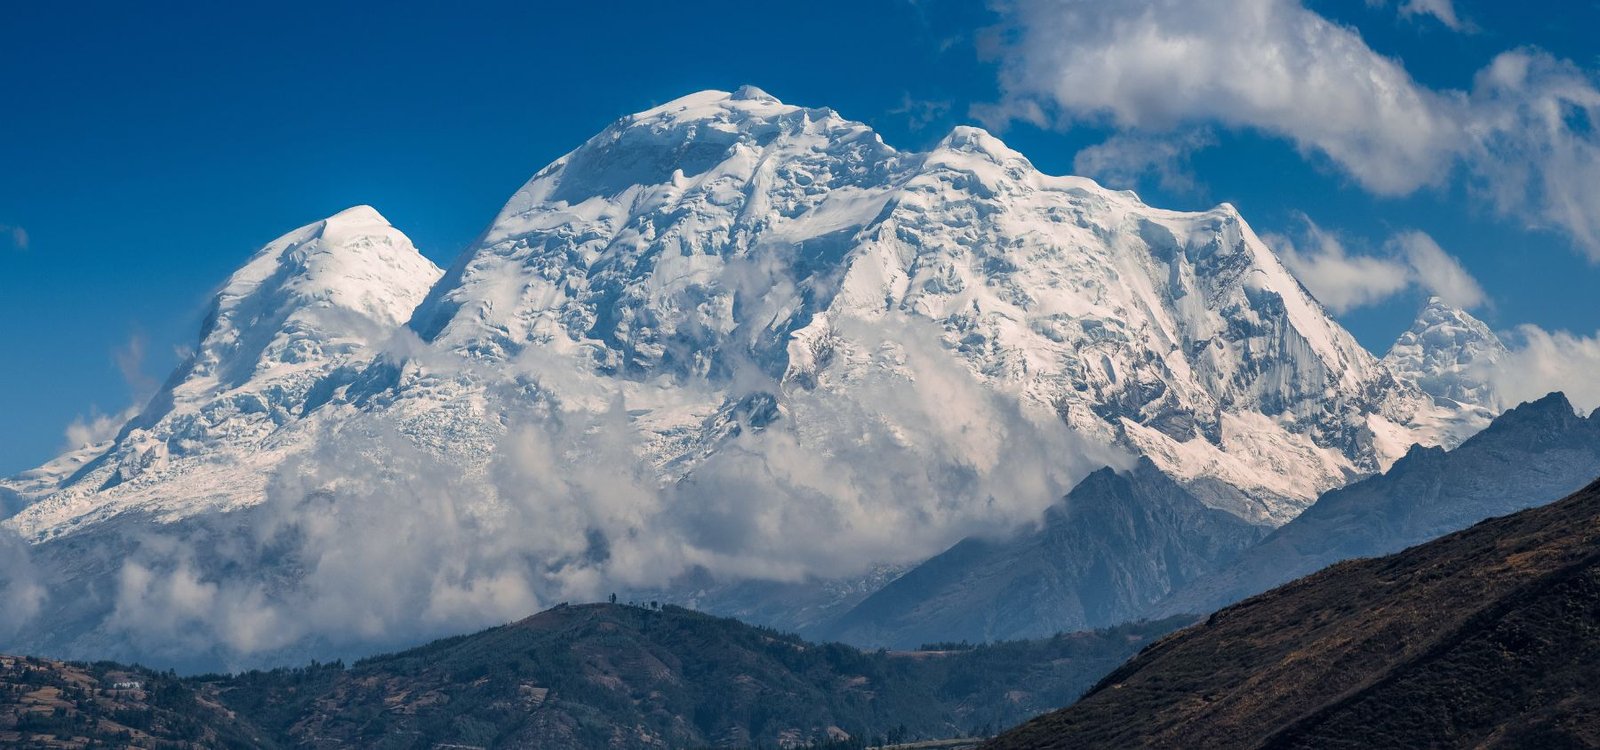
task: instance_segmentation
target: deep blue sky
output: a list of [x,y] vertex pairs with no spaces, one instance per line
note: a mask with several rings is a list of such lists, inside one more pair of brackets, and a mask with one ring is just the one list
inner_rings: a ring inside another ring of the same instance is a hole
[[[442,266],[468,244],[527,177],[616,118],[695,90],[752,83],[791,103],[829,107],[874,126],[896,148],[923,149],[998,94],[995,65],[979,52],[980,31],[996,21],[978,2],[854,1],[775,5],[742,2],[533,4],[431,3],[183,4],[9,3],[0,18],[0,224],[27,232],[26,249],[0,235],[0,474],[28,468],[62,448],[64,426],[92,409],[117,411],[176,364],[175,348],[192,342],[211,291],[259,245],[295,227],[358,203],[373,204]],[[1559,235],[1530,231],[1469,201],[1464,188],[1427,190],[1402,199],[1370,197],[1343,175],[1274,137],[1225,131],[1193,161],[1199,189],[1173,193],[1153,184],[1133,185],[1151,204],[1194,209],[1231,200],[1262,233],[1294,231],[1301,211],[1360,248],[1404,227],[1426,230],[1481,280],[1492,300],[1481,315],[1498,328],[1528,322],[1591,333],[1600,325],[1600,310],[1591,301],[1600,273]],[[1398,58],[1425,86],[1460,89],[1498,51],[1533,44],[1595,70],[1600,4],[1562,3],[1563,14],[1536,19],[1525,5],[1461,1],[1457,5],[1478,29],[1464,35],[1355,2],[1312,2],[1313,9],[1359,29],[1373,49]],[[1069,173],[1076,151],[1107,135],[1091,127],[1062,132],[1014,125],[1001,136],[1047,172]],[[1343,317],[1362,342],[1379,351],[1407,324],[1419,300],[1411,294]],[[147,351],[135,374],[118,367],[118,354],[137,339]]]

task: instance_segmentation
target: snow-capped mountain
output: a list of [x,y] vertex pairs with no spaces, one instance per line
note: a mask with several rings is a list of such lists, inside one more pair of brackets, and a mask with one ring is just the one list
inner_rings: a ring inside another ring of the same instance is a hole
[[148,404],[109,444],[81,448],[13,484],[36,500],[9,523],[30,536],[43,539],[133,508],[171,519],[258,503],[272,469],[293,451],[293,424],[338,393],[412,312],[442,272],[372,208],[362,205],[293,231],[267,244],[223,285],[202,328],[199,344]]
[[[685,476],[725,433],[730,409],[755,399],[784,414],[789,391],[847,389],[874,368],[904,368],[878,351],[903,323],[926,324],[936,347],[986,385],[1101,442],[1146,455],[1210,503],[1255,521],[1283,522],[1322,491],[1386,466],[1412,443],[1448,441],[1456,411],[1432,404],[1409,380],[1437,369],[1435,320],[1398,343],[1386,366],[1358,345],[1297,282],[1230,205],[1195,214],[1160,210],[1082,178],[1048,176],[982,129],[959,127],[928,153],[898,153],[865,126],[825,109],[791,107],[749,86],[734,93],[701,92],[622,119],[540,172],[512,198],[482,238],[434,285],[438,272],[370,208],[352,209],[272,242],[225,285],[197,352],[109,450],[61,481],[11,524],[39,538],[135,504],[168,476],[178,482],[147,495],[170,514],[249,504],[279,451],[258,451],[319,406],[339,398],[387,415],[420,443],[482,462],[491,451],[503,412],[486,382],[538,379],[542,393],[603,409],[612,395],[606,387],[555,388],[534,365],[509,366],[526,352],[566,359],[586,377],[623,383],[645,436],[644,454],[669,477]],[[372,360],[371,346],[408,318],[428,354]],[[445,377],[427,364],[445,353],[472,363],[471,376]],[[738,392],[744,371],[766,374],[780,392]],[[209,479],[167,468],[175,460],[189,461]],[[697,384],[657,405],[662,389]]]
[[[1506,347],[1487,325],[1460,308],[1450,305],[1436,296],[1431,297],[1410,328],[1400,336],[1383,359],[1383,364],[1399,378],[1412,382],[1443,405],[1472,414],[1473,418],[1462,420],[1462,424],[1475,433],[1507,407],[1488,377],[1490,370],[1507,355]],[[1470,435],[1460,435],[1456,442]]]
[[[777,378],[785,389],[825,388],[870,365],[871,343],[852,333],[901,319],[934,323],[939,346],[985,383],[1059,416],[1081,433],[1149,455],[1165,470],[1193,484],[1208,501],[1251,519],[1283,522],[1323,490],[1387,465],[1416,439],[1431,443],[1435,410],[1410,383],[1398,382],[1312,299],[1229,205],[1198,214],[1164,211],[1081,178],[1046,176],[989,133],[960,127],[928,153],[897,153],[867,128],[829,110],[792,107],[748,87],[733,94],[705,91],[623,119],[535,176],[506,206],[476,249],[461,258],[412,319],[417,332],[435,345],[476,360],[501,361],[533,347],[579,358],[605,374],[626,378],[726,378],[748,366]],[[663,445],[658,464],[672,464],[694,448]]]

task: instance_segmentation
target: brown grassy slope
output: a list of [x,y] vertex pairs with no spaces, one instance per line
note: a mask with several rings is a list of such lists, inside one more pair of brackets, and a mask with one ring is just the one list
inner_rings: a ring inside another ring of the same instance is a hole
[[1389,557],[1345,562],[1218,612],[1206,622],[1163,639],[1108,676],[1076,704],[1019,726],[986,746],[1000,750],[1027,748],[1158,747],[1333,747],[1494,745],[1585,746],[1600,741],[1600,717],[1593,694],[1600,676],[1600,482],[1554,504],[1495,519]]

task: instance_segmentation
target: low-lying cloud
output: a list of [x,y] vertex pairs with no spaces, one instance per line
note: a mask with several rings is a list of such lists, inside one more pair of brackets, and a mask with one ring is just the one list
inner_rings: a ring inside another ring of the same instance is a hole
[[1600,379],[1594,375],[1600,371],[1600,335],[1585,336],[1563,331],[1552,332],[1534,325],[1521,325],[1506,335],[1509,354],[1486,376],[1508,405],[1534,400],[1554,391],[1564,392],[1575,406],[1586,411],[1600,407]]
[[0,608],[0,638],[9,638],[38,616],[47,595],[47,590],[33,562],[26,542],[9,529],[0,526],[0,602],[5,603]]
[[538,353],[518,365],[538,375],[534,394],[504,400],[503,425],[486,462],[465,472],[455,456],[420,445],[380,415],[339,419],[315,450],[279,468],[262,505],[218,521],[150,533],[118,571],[109,629],[144,653],[176,658],[207,650],[225,665],[247,666],[316,644],[326,653],[408,642],[516,619],[561,601],[598,599],[613,591],[662,590],[690,573],[732,583],[741,580],[801,581],[858,575],[876,564],[918,562],[970,533],[995,532],[1033,521],[1088,471],[1127,459],[1076,437],[1048,410],[1028,410],[1015,395],[993,391],[943,350],[934,324],[907,320],[837,321],[842,356],[870,363],[841,383],[824,380],[814,388],[787,387],[751,366],[733,378],[740,390],[705,424],[718,448],[668,480],[640,458],[640,441],[648,439],[622,385],[583,373],[573,363]]

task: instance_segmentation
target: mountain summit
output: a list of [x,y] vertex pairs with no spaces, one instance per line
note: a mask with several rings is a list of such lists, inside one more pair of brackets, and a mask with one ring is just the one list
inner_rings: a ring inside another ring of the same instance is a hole
[[236,508],[259,502],[269,471],[285,453],[261,450],[293,427],[320,390],[332,388],[404,322],[442,272],[372,207],[359,205],[283,235],[261,248],[216,294],[194,350],[147,404],[92,461],[47,485],[44,496],[7,523],[28,534],[51,535],[134,508],[157,511],[172,519],[216,508]]
[[1434,296],[1430,298],[1411,327],[1397,340],[1383,359],[1384,364],[1399,377],[1415,382],[1425,392],[1437,400],[1481,412],[1485,418],[1492,418],[1507,407],[1488,379],[1489,370],[1507,355],[1507,349],[1489,327],[1469,313]]

